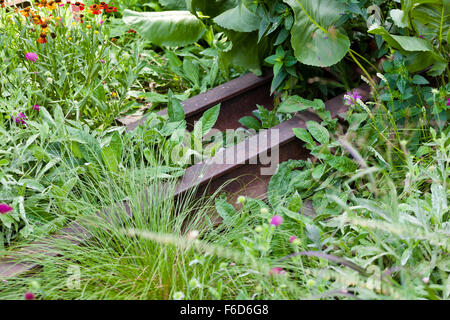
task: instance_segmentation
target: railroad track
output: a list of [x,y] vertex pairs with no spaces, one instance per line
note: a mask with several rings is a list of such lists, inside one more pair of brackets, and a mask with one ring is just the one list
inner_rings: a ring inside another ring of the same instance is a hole
[[[291,119],[269,130],[264,130],[232,147],[219,150],[215,156],[200,163],[187,168],[185,174],[178,184],[175,193],[175,197],[179,197],[196,188],[198,194],[211,194],[220,187],[229,195],[229,200],[235,202],[237,196],[242,195],[255,198],[264,198],[267,192],[267,187],[271,177],[270,170],[274,171],[274,163],[267,163],[267,158],[281,162],[291,159],[305,159],[310,157],[308,150],[304,148],[302,142],[295,137],[292,128],[305,128],[307,120],[319,120],[317,116],[313,113],[306,111],[297,114]],[[188,125],[193,126],[194,122],[199,119],[205,110],[221,102],[221,111],[215,127],[220,130],[235,129],[240,126],[238,121],[241,117],[251,114],[257,103],[269,109],[273,108],[273,98],[269,94],[270,83],[273,75],[267,71],[261,78],[250,73],[183,102]],[[75,221],[54,235],[48,236],[44,240],[32,243],[29,247],[21,249],[0,260],[0,279],[10,278],[28,272],[40,266],[36,263],[17,263],[14,257],[45,253],[49,256],[58,256],[58,252],[49,243],[65,238],[78,246],[89,239],[90,235],[80,222]],[[334,118],[347,110],[340,95],[324,103]],[[364,86],[358,88],[363,100],[368,100],[370,96],[369,88]],[[127,126],[127,130],[133,130],[145,122],[144,118]],[[124,207],[119,209],[126,210],[129,215],[133,215],[132,211],[125,202]],[[266,169],[270,173],[262,175],[262,169]],[[160,114],[166,114],[164,109]],[[312,210],[306,207],[305,211]],[[223,187],[224,183],[231,181]]]

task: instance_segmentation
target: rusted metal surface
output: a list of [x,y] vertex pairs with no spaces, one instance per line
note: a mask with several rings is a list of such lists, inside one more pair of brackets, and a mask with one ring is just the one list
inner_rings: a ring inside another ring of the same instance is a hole
[[[307,120],[320,120],[315,114],[305,111],[296,115],[291,119],[269,130],[264,131],[240,143],[233,148],[224,149],[217,153],[215,157],[204,162],[188,168],[177,190],[177,194],[181,194],[196,186],[200,186],[199,192],[214,191],[231,179],[236,179],[224,187],[224,191],[229,193],[232,201],[240,195],[252,197],[264,197],[267,192],[267,188],[271,175],[261,175],[261,169],[267,167],[260,160],[260,156],[271,155],[276,151],[280,157],[274,157],[274,161],[280,163],[290,159],[305,159],[309,157],[309,151],[304,148],[302,142],[294,136],[292,129],[297,128],[305,128]],[[343,102],[343,94],[326,102],[326,109],[330,111],[332,118],[340,114],[346,112],[348,107]],[[363,100],[368,100],[370,96],[370,91],[368,86],[357,88]],[[267,145],[262,147],[258,141],[267,141]],[[236,160],[232,163],[225,161],[229,157]],[[270,138],[277,134],[277,139]]]
[[[260,159],[265,155],[269,156],[278,152],[280,157],[275,159],[281,163],[289,159],[305,159],[310,156],[300,140],[296,139],[292,131],[293,128],[304,128],[307,120],[318,120],[317,116],[310,112],[306,111],[296,115],[291,119],[269,130],[265,130],[233,147],[220,150],[213,158],[189,168],[177,187],[175,196],[179,197],[191,190],[198,187],[197,192],[201,194],[212,192],[231,180],[223,189],[230,196],[229,200],[234,202],[239,194],[255,198],[264,198],[267,192],[267,188],[271,175],[261,175],[261,170],[268,165]],[[203,98],[192,98],[186,106],[190,119],[194,119],[210,107],[220,103],[228,103],[227,107],[222,108],[221,112],[229,111],[228,116],[231,122],[230,127],[226,126],[227,118],[222,118],[217,127],[224,130],[239,126],[235,121],[251,112],[259,101],[267,107],[271,104],[268,87],[264,92],[261,88],[270,83],[270,78],[259,78],[247,75],[239,79],[233,80],[231,84],[225,85],[219,90],[213,89],[213,94],[204,93]],[[58,256],[57,248],[51,246],[51,242],[60,239],[68,239],[73,243],[79,245],[89,239],[91,235],[86,230],[82,223],[75,221],[55,235],[50,236],[40,242],[35,242],[27,248],[22,249],[1,260],[0,267],[0,278],[7,278],[28,272],[40,266],[36,263],[15,263],[13,259],[22,255],[33,254],[44,254],[48,256]],[[325,103],[333,118],[348,108],[343,104],[343,97],[339,96]],[[361,87],[359,91],[363,100],[367,100],[370,94],[368,87]],[[132,217],[132,211],[126,202],[123,209]],[[100,217],[109,221],[107,210]],[[244,93],[249,93],[251,98],[240,96]],[[241,88],[246,83],[249,88]],[[311,209],[309,205],[307,211],[311,214]],[[265,140],[266,144],[258,143]],[[209,96],[211,101],[205,100]]]
[[[252,73],[249,73],[203,93],[186,100],[182,103],[188,127],[193,128],[195,122],[202,116],[203,112],[220,103],[221,107],[219,117],[214,127],[219,130],[234,129],[238,128],[240,125],[238,121],[243,115],[251,113],[255,108],[256,104],[262,105],[269,109],[273,109],[273,97],[270,96],[270,84],[274,74],[269,70],[264,70],[263,76],[257,76]],[[139,125],[145,123],[145,117],[137,121],[128,125],[127,130],[133,130]],[[161,115],[167,115],[167,108],[157,113]]]

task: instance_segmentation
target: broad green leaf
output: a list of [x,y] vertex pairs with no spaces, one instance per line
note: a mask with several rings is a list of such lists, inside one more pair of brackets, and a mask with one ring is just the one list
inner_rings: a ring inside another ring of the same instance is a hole
[[315,139],[322,144],[327,144],[329,143],[330,135],[327,129],[318,123],[314,121],[307,121],[306,125],[308,130]]
[[295,136],[309,145],[310,145],[314,146],[315,144],[313,139],[306,129],[302,128],[295,128],[294,127],[293,132]]
[[158,0],[160,4],[169,10],[185,10],[187,9],[185,0]]
[[303,205],[302,197],[297,193],[299,192],[295,192],[291,197],[289,201],[288,208],[291,211],[298,214],[301,209]]
[[378,35],[382,36],[385,41],[392,47],[396,49],[400,49],[411,52],[418,51],[432,51],[432,46],[427,40],[416,37],[406,36],[392,35],[382,27],[380,26],[368,30],[369,33]]
[[390,11],[390,15],[392,19],[397,26],[397,27],[404,28],[408,28],[409,26],[409,24],[406,16],[403,10],[397,9],[393,9]]
[[199,120],[202,124],[202,136],[206,135],[212,128],[215,124],[218,118],[220,111],[220,103],[204,112],[203,116]]
[[109,147],[110,146],[106,146],[102,148],[101,153],[103,161],[105,165],[108,169],[110,171],[116,173],[118,172],[118,166],[119,162],[118,162],[114,151],[113,148]]
[[227,69],[230,65],[239,67],[245,70],[249,70],[258,75],[262,75],[261,68],[262,59],[261,54],[264,50],[265,45],[264,42],[264,38],[258,45],[258,37],[256,32],[248,33],[241,33],[232,31],[228,31],[226,34],[232,42],[232,46],[231,50],[220,53],[220,60],[224,67]]
[[111,138],[109,145],[103,147],[101,153],[103,161],[110,171],[117,173],[118,171],[118,166],[121,161],[123,149],[121,137],[120,137],[119,133],[115,132]]
[[172,122],[177,122],[182,121],[185,119],[185,115],[183,107],[180,101],[174,97],[173,93],[169,88],[168,97],[168,109],[169,121]]
[[244,126],[250,129],[259,130],[262,128],[262,127],[259,121],[255,118],[251,116],[245,116],[239,120],[239,124],[240,123]]
[[323,101],[319,99],[315,99],[314,101],[308,100],[298,96],[291,96],[281,103],[278,112],[285,113],[299,112],[307,109],[311,108],[315,110],[321,110],[325,108]]
[[226,11],[214,19],[215,23],[224,28],[240,32],[250,32],[258,30],[260,25],[260,18],[256,14],[252,12],[243,5],[231,9]]
[[412,82],[415,84],[422,85],[430,84],[429,83],[429,81],[425,78],[424,77],[419,75],[415,75],[413,78]]
[[123,20],[129,27],[134,29],[145,38],[156,45],[173,46],[182,46],[194,43],[200,39],[206,29],[202,22],[194,15],[188,11],[174,11],[152,12],[137,12],[126,9],[123,14]]
[[322,177],[325,172],[326,168],[326,164],[320,164],[313,169],[312,176],[314,179],[318,180]]
[[448,212],[448,207],[447,200],[446,191],[442,185],[441,184],[433,183],[431,186],[432,200],[433,214],[434,214],[440,219],[441,219],[444,213]]
[[202,12],[202,14],[207,15],[211,17],[215,17],[220,14],[236,6],[235,0],[186,0],[187,9],[194,13],[198,11]]
[[332,156],[326,163],[335,169],[343,173],[353,173],[357,168],[358,167],[356,163],[349,158],[344,156]]
[[294,49],[295,57],[301,62],[308,65],[325,67],[333,65],[339,62],[347,53],[350,47],[350,39],[334,26],[341,17],[339,13],[345,11],[345,3],[334,0],[283,0],[293,9],[295,17],[295,22],[291,30],[291,42]]
[[268,186],[267,197],[272,208],[276,208],[281,202],[284,197],[295,191],[295,190],[290,189],[291,171],[294,169],[303,167],[305,165],[305,161],[299,160],[289,160],[280,164],[276,173],[272,177],[270,181]]
[[183,69],[186,76],[190,81],[192,81],[195,86],[200,87],[199,68],[199,66],[194,64],[191,59],[185,58],[183,61]]
[[215,206],[218,213],[223,220],[224,225],[231,225],[232,220],[234,215],[235,215],[235,208],[224,199],[222,198],[218,198],[215,202]]

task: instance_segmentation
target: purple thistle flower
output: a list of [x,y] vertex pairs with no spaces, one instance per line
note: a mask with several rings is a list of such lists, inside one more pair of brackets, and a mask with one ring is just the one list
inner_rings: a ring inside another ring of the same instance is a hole
[[106,61],[102,59],[100,59],[99,62],[101,63],[105,63]]
[[446,106],[450,106],[450,98],[448,98],[448,100],[446,104]]
[[293,235],[295,236],[291,236],[289,239],[290,244],[291,243],[298,238],[296,237],[298,236]]
[[38,56],[37,54],[33,52],[28,52],[30,53],[26,53],[25,56],[26,59],[34,63],[35,62],[38,60]]
[[419,35],[419,38],[424,39],[426,38],[422,35]]
[[283,222],[283,218],[281,216],[277,215],[276,215],[272,217],[270,224],[275,226],[279,226]]
[[34,110],[39,112],[40,111],[40,107],[37,103],[36,105],[33,105],[33,108]]
[[13,208],[8,205],[4,203],[0,203],[0,214],[5,214],[13,210]]
[[35,297],[34,293],[30,292],[26,292],[24,296],[25,300],[34,300],[35,298]]

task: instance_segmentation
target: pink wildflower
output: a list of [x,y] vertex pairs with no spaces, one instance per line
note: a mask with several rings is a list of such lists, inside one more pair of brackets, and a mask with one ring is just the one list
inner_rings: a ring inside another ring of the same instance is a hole
[[15,117],[15,122],[18,124],[22,125],[26,125],[26,121],[25,121],[27,118],[24,113],[20,112],[19,113],[17,117]]
[[4,203],[0,203],[0,214],[5,214],[13,210],[13,208],[8,205]]
[[357,90],[358,89],[354,89],[352,92],[348,91],[344,97],[344,103],[347,105],[354,105],[357,101],[358,99],[362,99],[362,97]]
[[33,300],[35,299],[35,295],[31,292],[26,292],[24,296],[25,300]]
[[295,236],[291,236],[289,239],[290,244],[291,243],[298,238],[296,237],[298,236],[293,235]]
[[38,56],[37,54],[33,52],[28,52],[30,53],[26,53],[25,56],[26,59],[34,63],[35,62],[38,60]]
[[282,275],[286,274],[286,271],[282,269],[284,268],[278,267],[274,267],[276,268],[272,268],[269,272],[269,275],[273,275],[278,274]]
[[272,217],[270,224],[275,226],[279,226],[283,222],[283,218],[281,216],[277,215],[276,215]]

